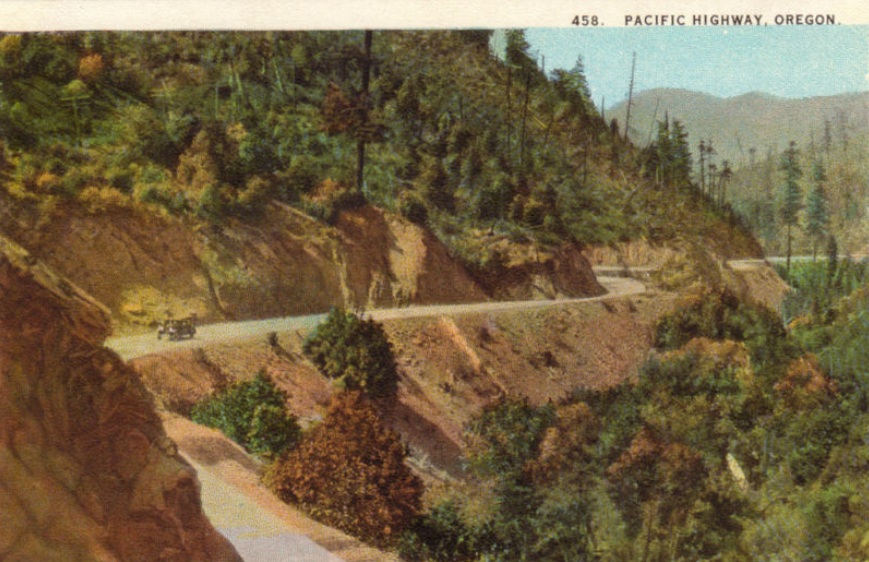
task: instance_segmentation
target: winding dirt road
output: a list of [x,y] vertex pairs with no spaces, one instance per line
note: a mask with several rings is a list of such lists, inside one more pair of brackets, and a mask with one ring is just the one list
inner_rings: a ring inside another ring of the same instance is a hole
[[[311,315],[236,322],[217,323],[198,327],[194,338],[178,341],[158,340],[155,333],[108,339],[106,344],[126,361],[149,354],[186,348],[199,347],[211,342],[228,342],[233,340],[260,337],[272,332],[287,332],[312,329],[322,321],[326,314]],[[592,302],[641,294],[646,290],[645,285],[638,280],[626,277],[598,277],[598,281],[607,290],[606,294],[592,297],[546,300],[516,301],[498,301],[475,303],[414,306],[366,311],[365,315],[379,321],[402,318],[410,318],[477,313],[536,309],[582,302]]]

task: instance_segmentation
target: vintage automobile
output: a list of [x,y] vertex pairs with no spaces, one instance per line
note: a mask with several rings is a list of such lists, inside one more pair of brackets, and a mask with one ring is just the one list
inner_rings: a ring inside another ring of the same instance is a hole
[[182,319],[169,319],[159,325],[157,331],[157,335],[158,339],[162,339],[163,335],[166,335],[170,341],[178,341],[182,339],[194,337],[196,330],[193,317],[189,317]]

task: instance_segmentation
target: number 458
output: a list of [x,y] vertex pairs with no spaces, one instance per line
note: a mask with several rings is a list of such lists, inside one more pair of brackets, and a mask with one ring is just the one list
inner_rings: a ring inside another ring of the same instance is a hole
[[597,26],[601,24],[597,15],[575,15],[571,23],[571,24],[575,26]]

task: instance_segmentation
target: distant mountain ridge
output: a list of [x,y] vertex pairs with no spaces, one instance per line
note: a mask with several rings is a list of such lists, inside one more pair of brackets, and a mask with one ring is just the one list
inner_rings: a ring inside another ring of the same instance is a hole
[[[690,90],[661,88],[643,91],[634,96],[630,119],[630,136],[634,143],[644,146],[655,139],[656,122],[663,120],[665,116],[682,121],[689,134],[689,141],[696,158],[697,146],[701,140],[712,140],[718,162],[728,160],[736,167],[750,162],[750,149],[754,147],[758,159],[763,158],[768,151],[779,152],[785,149],[792,139],[802,149],[808,149],[812,141],[820,151],[824,143],[826,122],[828,123],[832,143],[842,142],[843,133],[848,142],[865,142],[865,136],[869,129],[869,91],[796,99],[783,98],[761,92],[752,92],[728,98],[723,98]],[[625,126],[627,102],[622,102],[606,113],[607,119],[617,118],[621,128]]]

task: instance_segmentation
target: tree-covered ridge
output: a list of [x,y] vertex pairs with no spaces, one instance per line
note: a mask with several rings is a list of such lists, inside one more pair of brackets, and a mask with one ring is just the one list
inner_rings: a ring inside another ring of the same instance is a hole
[[[722,216],[698,217],[706,203],[691,201],[691,190],[672,194],[664,183],[643,173],[651,165],[602,120],[590,100],[580,55],[574,68],[544,74],[520,31],[509,31],[504,59],[494,56],[489,47],[490,31],[438,31],[217,33],[213,32],[33,34],[5,35],[0,40],[0,158],[6,191],[21,200],[33,200],[48,214],[70,200],[95,213],[116,206],[138,206],[218,224],[233,217],[254,222],[270,199],[280,200],[328,222],[339,210],[368,202],[402,213],[415,222],[427,224],[459,255],[470,263],[486,261],[477,232],[488,231],[516,241],[602,243],[643,236],[666,239],[721,223]],[[674,223],[673,197],[685,211]]]

